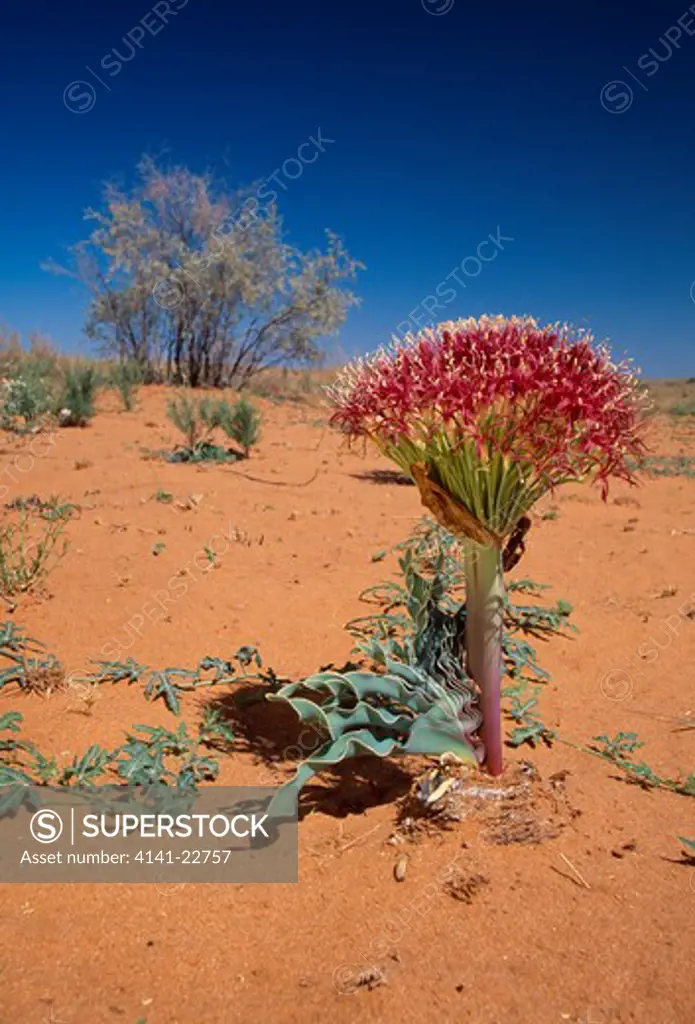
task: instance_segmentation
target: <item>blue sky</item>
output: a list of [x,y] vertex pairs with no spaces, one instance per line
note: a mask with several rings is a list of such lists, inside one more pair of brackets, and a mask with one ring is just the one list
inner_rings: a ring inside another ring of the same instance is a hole
[[[118,176],[129,182],[141,153],[162,154],[195,170],[212,169],[241,184],[270,176],[321,128],[325,151],[293,181],[281,173],[280,205],[289,239],[303,247],[322,244],[324,228],[332,228],[367,266],[358,283],[363,306],[351,312],[338,342],[347,353],[374,349],[401,325],[489,312],[524,313],[588,325],[653,376],[695,376],[695,209],[692,186],[695,91],[695,13],[669,0],[642,11],[627,3],[596,2],[471,4],[470,0],[348,0],[247,4],[202,0],[105,4],[39,2],[13,5],[3,13],[0,186],[0,323],[27,333],[34,328],[50,334],[64,349],[81,350],[84,295],[77,285],[43,272],[40,265],[86,234],[82,210],[99,202],[101,181]],[[509,240],[481,246],[491,236]]]

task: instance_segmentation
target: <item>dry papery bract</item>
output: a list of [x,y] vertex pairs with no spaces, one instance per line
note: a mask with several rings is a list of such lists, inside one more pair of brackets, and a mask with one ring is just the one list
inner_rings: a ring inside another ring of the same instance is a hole
[[394,835],[397,841],[416,842],[423,837],[454,829],[468,840],[468,844],[474,848],[511,845],[535,845],[558,837],[563,828],[569,825],[578,814],[571,806],[566,789],[567,772],[554,773],[546,782],[542,780],[536,768],[528,761],[510,764],[502,776],[494,778],[474,773],[444,757],[439,765],[426,771],[415,780],[410,792],[401,804],[399,825]]

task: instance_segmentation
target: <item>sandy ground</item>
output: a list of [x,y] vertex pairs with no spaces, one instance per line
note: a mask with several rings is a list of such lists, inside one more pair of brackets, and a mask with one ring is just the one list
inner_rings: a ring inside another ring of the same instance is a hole
[[[381,768],[361,761],[337,783],[325,807],[301,821],[299,885],[189,885],[165,895],[152,885],[0,885],[0,1019],[7,1024],[137,1024],[221,1024],[252,1021],[319,1022],[467,1021],[471,1024],[628,1024],[680,1024],[695,1019],[692,968],[695,934],[695,868],[682,861],[676,835],[695,837],[695,800],[627,784],[611,765],[563,743],[550,749],[509,751],[511,762],[529,758],[544,778],[566,771],[565,792],[575,817],[556,839],[533,846],[486,846],[463,826],[409,844],[406,880],[394,881],[396,800],[408,790],[417,766],[405,761]],[[352,643],[342,624],[364,611],[359,592],[394,571],[393,559],[373,563],[371,555],[405,538],[422,514],[415,488],[375,482],[369,473],[389,466],[373,453],[346,453],[325,426],[325,411],[307,405],[262,403],[266,426],[261,444],[247,464],[200,468],[145,460],[140,450],[174,443],[162,389],[143,391],[137,411],[122,413],[109,395],[89,429],[60,431],[42,457],[28,457],[26,442],[6,436],[2,456],[2,498],[57,494],[83,509],[67,528],[71,548],[40,594],[21,600],[11,616],[60,658],[68,674],[81,673],[91,658],[132,656],[148,665],[192,667],[206,654],[228,656],[244,643],[259,643],[266,663],[293,679],[347,659]],[[617,485],[605,505],[590,487],[565,489],[554,498],[558,516],[535,522],[526,556],[514,572],[552,585],[551,597],[571,600],[579,633],[538,644],[541,662],[553,675],[541,698],[541,717],[566,740],[586,744],[595,734],[637,730],[646,746],[637,753],[662,774],[676,776],[695,769],[695,729],[677,731],[673,720],[695,716],[695,563],[695,479],[648,478],[637,491]],[[0,693],[0,713],[18,709],[25,717],[23,734],[64,762],[93,743],[117,744],[132,722],[176,724],[162,703],[147,704],[137,687],[103,686],[89,716],[71,688],[46,699],[8,687]],[[253,743],[241,741],[238,753],[222,758],[221,782],[251,784],[266,770]],[[652,440],[658,453],[695,453],[695,429],[676,419],[659,421]],[[270,707],[251,722],[280,746],[293,740],[292,723]],[[453,862],[464,876],[483,875],[486,882],[470,901],[455,898],[442,881]],[[153,499],[160,488],[193,505],[187,512]],[[195,694],[185,703],[183,718],[194,723],[201,702]],[[384,983],[356,985],[377,968]],[[280,782],[292,768],[286,762],[272,771]],[[208,547],[220,554],[214,570],[204,553]],[[172,578],[188,582],[172,597]]]

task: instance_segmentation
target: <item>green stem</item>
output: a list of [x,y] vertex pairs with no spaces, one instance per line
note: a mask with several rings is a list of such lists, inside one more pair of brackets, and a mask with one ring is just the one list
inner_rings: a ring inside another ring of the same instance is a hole
[[501,707],[502,657],[504,601],[504,583],[501,554],[497,548],[480,546],[472,543],[466,546],[464,563],[467,585],[466,616],[466,647],[468,671],[480,689],[480,707],[483,718],[481,733],[485,748],[485,763],[492,776],[500,775],[503,770]]

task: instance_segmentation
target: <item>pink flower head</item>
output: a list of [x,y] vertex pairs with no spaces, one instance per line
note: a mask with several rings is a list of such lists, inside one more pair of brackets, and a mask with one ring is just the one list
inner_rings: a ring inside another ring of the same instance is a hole
[[441,323],[345,368],[329,392],[335,410],[331,421],[351,437],[370,436],[386,452],[404,443],[424,452],[442,434],[450,450],[459,450],[472,441],[482,462],[500,456],[550,485],[591,475],[602,482],[605,496],[609,476],[632,480],[631,462],[643,454],[644,399],[628,363],[614,364],[605,344],[596,344],[591,334],[562,325],[539,326],[532,318],[495,316]]

